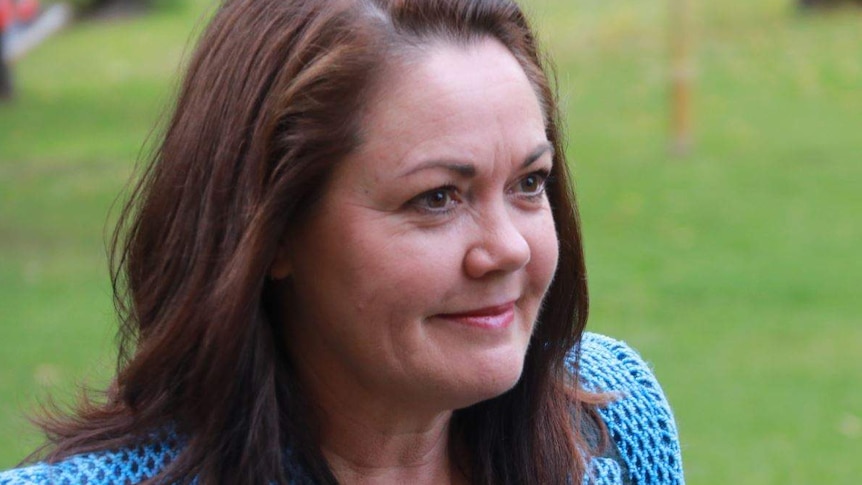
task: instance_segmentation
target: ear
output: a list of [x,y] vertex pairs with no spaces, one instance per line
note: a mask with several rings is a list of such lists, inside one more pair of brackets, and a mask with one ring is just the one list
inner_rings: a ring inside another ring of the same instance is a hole
[[280,242],[274,259],[269,270],[269,278],[273,280],[281,280],[290,276],[293,270],[288,249],[287,238],[283,238]]

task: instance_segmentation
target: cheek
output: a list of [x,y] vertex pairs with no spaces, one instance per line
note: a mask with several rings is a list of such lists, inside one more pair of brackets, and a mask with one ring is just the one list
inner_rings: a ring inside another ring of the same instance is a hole
[[417,318],[423,318],[436,311],[440,301],[446,301],[461,289],[460,271],[462,266],[460,248],[451,238],[444,239],[418,234],[410,236],[392,237],[376,242],[376,248],[385,245],[385,249],[368,258],[363,272],[355,274],[356,283],[365,289],[365,295],[355,295],[364,300],[368,311],[383,314],[391,318],[413,321]]
[[366,219],[356,218],[351,221],[344,221],[335,240],[320,258],[321,264],[325,265],[325,276],[318,270],[318,276],[324,276],[328,282],[326,290],[330,295],[340,295],[335,305],[341,306],[341,310],[353,312],[361,319],[373,319],[379,324],[396,317],[411,318],[423,313],[431,303],[441,299],[453,283],[452,275],[460,266],[460,260],[450,239],[435,238],[421,233],[405,233],[385,224],[376,224],[372,221],[357,225],[356,221]]
[[542,294],[548,288],[556,270],[559,254],[559,244],[553,220],[549,213],[548,216],[541,225],[541,230],[534,231],[530,241],[531,249],[530,270],[530,275],[533,282],[536,287],[541,288]]

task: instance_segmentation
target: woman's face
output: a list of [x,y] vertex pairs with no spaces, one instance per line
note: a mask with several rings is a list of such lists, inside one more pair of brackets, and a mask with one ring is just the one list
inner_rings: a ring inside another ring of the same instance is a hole
[[274,276],[290,275],[292,282],[286,304],[288,349],[303,378],[317,391],[362,403],[363,398],[431,409],[456,409],[499,395],[517,383],[540,306],[557,264],[558,245],[551,210],[543,189],[552,165],[553,155],[536,95],[515,58],[498,41],[485,40],[468,47],[443,44],[431,48],[407,68],[394,69],[365,113],[363,145],[336,167],[322,197],[302,227],[289,234],[273,267]]

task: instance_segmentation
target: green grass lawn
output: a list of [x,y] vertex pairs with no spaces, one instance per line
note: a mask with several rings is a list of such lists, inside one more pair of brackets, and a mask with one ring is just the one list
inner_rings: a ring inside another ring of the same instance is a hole
[[[593,300],[590,329],[629,341],[653,364],[677,414],[688,481],[693,484],[856,484],[862,474],[862,310],[860,302],[862,213],[862,10],[842,10],[815,16],[798,15],[787,0],[699,2],[695,10],[696,88],[694,102],[696,145],[687,159],[667,155],[667,4],[626,0],[536,0],[527,4],[557,65],[568,121],[569,153],[578,182]],[[113,368],[113,320],[103,241],[112,201],[121,191],[155,122],[170,102],[187,39],[199,26],[208,2],[196,0],[175,4],[142,18],[77,24],[14,66],[19,94],[14,104],[0,107],[0,437],[0,469],[13,465],[40,441],[23,416],[49,394],[66,401],[79,383],[103,384]]]

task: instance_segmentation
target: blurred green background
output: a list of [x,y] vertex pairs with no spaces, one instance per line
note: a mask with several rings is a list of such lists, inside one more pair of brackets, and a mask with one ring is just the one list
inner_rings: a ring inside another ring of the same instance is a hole
[[[652,363],[674,407],[680,429],[687,480],[693,484],[856,484],[862,476],[862,260],[858,253],[862,239],[862,8],[844,8],[802,15],[792,0],[698,2],[692,4],[693,104],[694,148],[688,157],[671,156],[668,151],[669,3],[628,0],[536,0],[525,2],[556,65],[568,123],[569,153],[578,186],[593,300],[590,329],[629,341]],[[12,467],[41,441],[24,416],[49,396],[67,402],[81,383],[102,386],[113,370],[114,325],[104,246],[112,202],[123,190],[152,128],[171,101],[182,62],[213,4],[204,0],[161,2],[146,15],[83,20],[47,42],[14,66],[17,94],[14,102],[0,105],[0,468]]]

